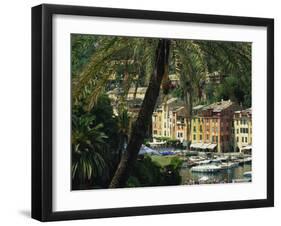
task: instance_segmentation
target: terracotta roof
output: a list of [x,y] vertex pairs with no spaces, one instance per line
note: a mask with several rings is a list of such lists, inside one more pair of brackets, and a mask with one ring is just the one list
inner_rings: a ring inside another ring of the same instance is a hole
[[204,107],[203,110],[212,110],[214,112],[220,112],[225,109],[229,107],[234,103],[229,100],[226,101],[222,100],[222,101],[214,103]]

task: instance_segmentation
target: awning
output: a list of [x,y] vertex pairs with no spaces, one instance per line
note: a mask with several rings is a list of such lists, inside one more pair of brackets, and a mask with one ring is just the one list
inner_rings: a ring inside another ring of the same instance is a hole
[[192,143],[190,146],[190,148],[205,149],[214,149],[217,145],[218,144],[204,143]]
[[242,146],[241,150],[251,150],[252,148],[252,146],[250,145],[247,146],[243,147]]
[[218,145],[216,144],[209,144],[207,148],[209,149],[213,149]]
[[204,143],[201,147],[201,149],[208,149],[208,146],[211,144],[209,143]]
[[203,143],[192,143],[190,146],[190,148],[201,148],[202,144]]

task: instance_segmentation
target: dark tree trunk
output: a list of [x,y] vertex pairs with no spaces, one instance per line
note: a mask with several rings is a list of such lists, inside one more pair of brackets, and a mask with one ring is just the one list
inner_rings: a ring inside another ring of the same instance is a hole
[[156,51],[155,63],[154,67],[154,71],[152,75],[140,110],[137,118],[134,124],[133,124],[129,142],[125,153],[124,153],[109,187],[112,188],[124,187],[130,175],[132,169],[137,159],[138,153],[143,142],[156,104],[157,99],[159,95],[162,79],[165,73],[168,73],[168,63],[170,44],[170,40],[160,39]]

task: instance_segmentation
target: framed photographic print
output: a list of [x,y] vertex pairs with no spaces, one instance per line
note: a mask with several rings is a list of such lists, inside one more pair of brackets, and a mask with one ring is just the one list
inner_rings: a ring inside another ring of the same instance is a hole
[[126,216],[246,208],[274,206],[274,39],[274,19],[152,11],[43,4],[32,8],[32,217],[41,221],[46,221]]

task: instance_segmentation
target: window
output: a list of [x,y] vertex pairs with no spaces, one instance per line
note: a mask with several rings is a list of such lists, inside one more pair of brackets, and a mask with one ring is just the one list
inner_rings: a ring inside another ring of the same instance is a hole
[[240,133],[243,133],[243,131],[241,127],[240,129]]
[[157,130],[154,130],[153,132],[156,136],[157,134]]
[[239,129],[237,129],[237,134],[239,134]]
[[236,141],[239,142],[239,137],[237,135]]
[[196,135],[194,133],[193,138],[193,140],[196,140]]
[[216,143],[218,143],[218,136],[216,136]]
[[244,137],[242,137],[242,142],[244,142]]
[[166,131],[164,131],[164,136],[166,136]]
[[200,135],[200,141],[202,141],[202,135]]
[[245,142],[247,142],[247,137],[245,137]]
[[200,132],[202,132],[202,125],[200,125]]
[[225,141],[224,140],[223,138],[225,137],[221,136],[221,142]]
[[214,136],[212,136],[212,143],[214,143]]
[[236,120],[236,125],[240,124],[239,123],[239,120]]
[[206,139],[209,140],[209,135],[206,135]]

